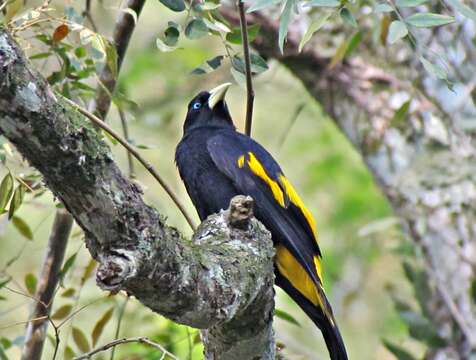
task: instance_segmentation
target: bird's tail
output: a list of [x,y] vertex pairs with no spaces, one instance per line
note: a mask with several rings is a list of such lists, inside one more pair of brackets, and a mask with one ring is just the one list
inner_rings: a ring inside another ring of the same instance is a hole
[[[301,308],[322,332],[331,360],[348,360],[344,343],[339,330],[332,313],[325,313],[320,307],[313,304],[307,299],[295,288],[291,284],[284,276],[280,275],[278,270],[276,277],[276,284],[282,288]],[[330,310],[330,306],[326,298],[324,298],[326,307]]]

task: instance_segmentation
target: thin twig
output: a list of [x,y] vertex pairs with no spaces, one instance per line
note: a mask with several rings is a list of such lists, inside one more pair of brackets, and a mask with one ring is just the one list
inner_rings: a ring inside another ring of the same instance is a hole
[[[127,296],[119,311],[118,320],[114,337],[116,339],[119,337],[120,331],[121,326],[122,322],[125,312],[125,310],[129,300],[129,296]],[[110,360],[112,360],[114,359],[115,351],[115,347],[113,347],[111,353]]]
[[237,0],[239,9],[241,30],[242,37],[245,66],[246,79],[247,99],[246,115],[245,130],[246,135],[251,136],[252,119],[253,113],[254,93],[252,81],[251,66],[248,36],[246,19],[243,0]]
[[[122,126],[124,138],[129,142],[130,141],[128,128],[126,116],[122,108],[118,106],[118,110]],[[128,175],[131,179],[135,178],[134,165],[134,164],[131,153],[127,151],[126,151],[128,162]]]
[[97,33],[97,27],[92,16],[91,9],[91,0],[86,0],[84,12],[83,10],[83,16],[87,18],[90,23],[91,26],[95,33],[96,31]]
[[29,322],[25,334],[25,344],[22,351],[22,359],[29,360],[41,359],[41,355],[46,335],[46,329],[54,297],[55,289],[60,279],[60,272],[64,257],[67,242],[70,235],[73,223],[73,217],[64,209],[58,209],[56,215],[49,240],[47,249],[41,273],[39,277],[38,286],[35,296],[35,302],[33,306],[30,318],[46,317],[44,321]]
[[150,340],[146,337],[136,337],[132,338],[128,338],[118,339],[110,342],[78,357],[74,358],[74,360],[79,360],[90,359],[94,355],[100,352],[106,351],[110,348],[118,345],[136,342],[146,344],[159,350],[165,355],[169,357],[174,360],[180,360],[176,356],[168,351],[161,345]]
[[86,110],[67,98],[63,97],[63,100],[86,117],[96,125],[108,133],[114,138],[132,154],[149,172],[159,183],[181,212],[192,229],[195,230],[195,225],[191,217],[187,212],[185,208],[169,186],[149,162],[142,157],[140,153],[114,130],[96,116]]

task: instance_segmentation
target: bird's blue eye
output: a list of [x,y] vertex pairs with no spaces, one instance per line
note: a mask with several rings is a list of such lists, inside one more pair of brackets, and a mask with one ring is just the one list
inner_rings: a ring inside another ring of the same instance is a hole
[[196,102],[192,105],[193,109],[197,110],[201,108],[202,104],[200,102]]

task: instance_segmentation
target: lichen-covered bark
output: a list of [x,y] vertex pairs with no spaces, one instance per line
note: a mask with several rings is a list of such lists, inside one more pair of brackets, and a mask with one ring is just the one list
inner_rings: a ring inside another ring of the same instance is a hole
[[143,202],[141,190],[123,176],[112,159],[109,149],[92,126],[82,116],[67,105],[59,95],[53,94],[45,80],[30,67],[18,46],[4,29],[0,29],[0,132],[13,143],[26,159],[43,174],[45,183],[62,202],[85,232],[87,248],[99,263],[97,281],[101,288],[115,292],[123,290],[136,297],[149,308],[178,322],[204,330],[207,358],[223,358],[222,353],[231,359],[259,358],[270,359],[274,357],[274,342],[272,330],[273,292],[273,248],[269,233],[253,218],[249,198],[239,197],[229,210],[210,217],[200,226],[192,240],[185,239],[174,229],[167,226],[158,213]]
[[[284,54],[280,53],[278,46],[278,22],[271,16],[260,13],[254,13],[249,16],[250,21],[261,25],[260,35],[253,45],[264,57],[276,59],[286,66],[304,85],[307,90],[324,108],[360,154],[413,240],[422,250],[434,295],[427,300],[433,321],[439,324],[438,330],[448,341],[448,347],[439,349],[427,356],[432,359],[466,359],[476,355],[476,305],[471,296],[471,285],[476,279],[476,146],[468,134],[454,124],[450,115],[444,114],[419,91],[396,74],[409,65],[403,65],[392,72],[376,67],[356,56],[331,68],[331,59],[322,55],[318,48],[311,45],[298,52],[300,36],[298,26],[291,26],[289,32]],[[406,121],[393,121],[396,111],[406,100],[410,100],[410,111]],[[224,7],[222,13],[237,24],[238,20],[235,9]]]

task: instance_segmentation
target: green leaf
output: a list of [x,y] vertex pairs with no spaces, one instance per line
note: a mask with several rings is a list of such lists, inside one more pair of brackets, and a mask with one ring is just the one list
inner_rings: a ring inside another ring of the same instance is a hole
[[76,259],[77,253],[75,253],[69,257],[66,261],[61,271],[60,272],[60,277],[61,281],[64,279],[68,271],[70,270],[74,263]]
[[299,52],[301,52],[306,43],[312,38],[313,34],[319,30],[326,22],[332,14],[330,13],[329,13],[313,21],[302,38],[299,45]]
[[118,60],[116,48],[114,44],[110,41],[105,41],[106,46],[105,44],[106,63],[114,78],[116,78],[118,73]]
[[476,304],[476,279],[473,279],[472,284],[471,282],[470,293],[471,297],[474,303]]
[[68,304],[62,306],[54,312],[54,313],[51,317],[51,319],[56,320],[60,320],[65,318],[71,313],[72,309],[72,305]]
[[432,348],[440,348],[446,346],[447,344],[446,340],[443,338],[436,332],[435,327],[432,323],[421,315],[413,311],[403,311],[399,313],[403,320],[407,325],[409,329],[410,336],[417,340],[424,342]]
[[420,61],[421,61],[426,71],[431,75],[435,77],[443,80],[447,80],[447,73],[445,69],[439,65],[438,64],[434,64],[429,61],[423,57],[420,57]]
[[345,7],[343,7],[340,11],[340,15],[343,21],[349,25],[353,27],[357,27],[357,23],[351,12]]
[[467,18],[472,20],[476,23],[476,11],[472,9],[468,6],[458,0],[446,0],[455,10]]
[[330,69],[334,68],[334,67],[344,59],[347,48],[348,41],[344,40],[339,46],[336,50],[336,51],[331,60],[329,66]]
[[81,352],[86,353],[90,351],[90,347],[87,339],[83,332],[78,328],[77,327],[73,327],[72,329],[72,333],[73,339],[78,348]]
[[0,210],[1,210],[5,209],[13,193],[14,181],[13,177],[10,172],[6,174],[2,181],[0,185]]
[[24,283],[27,290],[30,295],[34,295],[36,290],[37,283],[37,279],[35,275],[31,273],[25,274]]
[[[232,31],[226,34],[226,40],[230,43],[239,45],[242,44],[241,29],[240,27],[236,27],[232,29]],[[251,42],[254,40],[259,32],[260,26],[257,24],[253,24],[255,25],[248,26],[248,41]]]
[[349,57],[358,45],[361,43],[362,39],[362,33],[363,32],[359,31],[352,35],[347,44],[347,46],[344,57]]
[[408,30],[406,25],[403,21],[395,20],[390,24],[389,31],[387,38],[389,43],[393,44],[400,39],[404,38],[408,34]]
[[283,53],[284,43],[287,36],[289,23],[290,21],[295,1],[296,0],[285,0],[285,4],[282,13],[281,12],[279,27],[278,42],[281,53]]
[[[394,115],[390,123],[392,127],[401,128],[403,128],[405,124],[405,121],[407,117],[411,101],[409,100],[408,100],[400,106],[400,108],[396,110]],[[403,265],[405,269],[405,264],[409,264],[407,263],[402,264]]]
[[249,13],[267,8],[268,7],[281,3],[282,0],[255,0],[252,5],[248,8],[247,13]]
[[336,0],[312,0],[308,3],[306,3],[306,6],[317,7],[337,7],[341,5],[340,1]]
[[411,354],[407,351],[398,345],[394,344],[389,341],[385,340],[381,340],[386,348],[399,360],[416,360],[416,358]]
[[374,11],[377,13],[382,13],[393,12],[394,10],[394,8],[388,4],[384,3],[380,3],[375,6]]
[[221,32],[230,33],[231,31],[229,27],[223,23],[214,19],[209,20],[209,19],[204,18],[203,20],[208,29],[213,30],[217,32]]
[[185,32],[186,37],[193,40],[198,39],[208,34],[208,28],[203,19],[199,18],[194,18],[188,23],[186,27]]
[[299,326],[301,326],[299,322],[290,314],[282,310],[276,308],[274,311],[274,315],[277,317],[290,323]]
[[10,282],[12,280],[9,278],[5,280],[0,282],[0,289],[2,288]]
[[209,11],[214,10],[220,7],[221,5],[220,3],[206,2],[202,3],[197,3],[193,5],[193,9],[200,12],[205,11]]
[[164,43],[168,46],[172,47],[176,46],[180,35],[179,25],[174,22],[169,22],[167,29],[164,32],[165,38]]
[[97,265],[97,263],[94,259],[90,259],[89,263],[87,265],[84,269],[83,274],[81,278],[81,283],[80,281],[81,286],[85,284],[85,283],[93,274],[93,272]]
[[186,9],[185,4],[183,0],[159,0],[161,3],[171,10],[176,12],[180,12]]
[[206,61],[206,62],[211,68],[215,70],[216,69],[220,66],[224,57],[225,56],[219,55],[221,56],[217,56],[211,59]]
[[20,184],[20,186],[19,184],[14,192],[13,197],[10,203],[8,217],[10,219],[12,218],[14,214],[20,207],[23,201],[24,195],[24,186]]
[[413,26],[423,28],[439,26],[449,24],[455,21],[454,17],[450,16],[432,13],[417,13],[405,18],[405,22]]
[[69,298],[73,296],[74,296],[75,292],[76,292],[75,288],[69,288],[65,290],[61,295],[63,297]]
[[396,6],[399,7],[415,7],[423,4],[429,0],[397,0],[396,2]]
[[66,347],[64,353],[64,360],[70,360],[74,359],[76,355],[75,353],[69,345],[67,346]]
[[43,53],[38,53],[30,56],[29,59],[32,60],[39,59],[43,59],[48,57],[52,55],[52,53],[48,52],[41,52]]
[[104,313],[100,319],[99,319],[95,325],[91,335],[92,341],[92,346],[94,347],[97,343],[97,342],[105,327],[109,321],[113,313],[114,309],[113,307],[112,307]]
[[33,234],[28,224],[21,218],[17,216],[13,216],[12,221],[12,222],[15,227],[23,236],[29,240],[33,240]]
[[173,46],[171,46],[167,45],[164,41],[159,38],[157,38],[156,41],[156,45],[159,50],[163,52],[169,52],[173,51],[177,49],[177,47]]
[[[252,74],[259,74],[267,70],[268,66],[266,62],[262,57],[254,53],[250,53],[250,69]],[[245,67],[245,61],[241,56],[235,55],[231,60],[233,68],[243,74],[247,73],[246,72]]]

